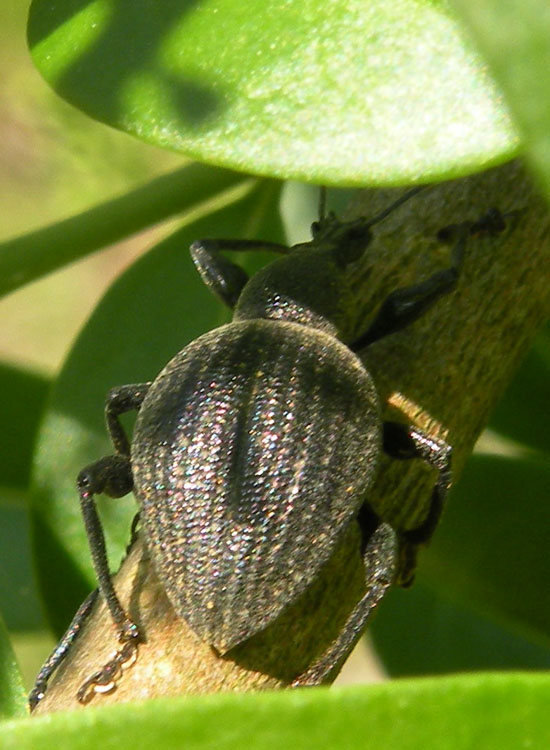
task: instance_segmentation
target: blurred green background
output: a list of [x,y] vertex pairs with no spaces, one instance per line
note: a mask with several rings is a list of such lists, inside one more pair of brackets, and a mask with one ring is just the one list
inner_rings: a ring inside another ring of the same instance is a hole
[[[181,157],[135,141],[131,137],[95,122],[61,100],[44,82],[34,67],[26,43],[26,26],[29,2],[3,0],[0,4],[0,25],[2,29],[0,99],[0,240],[24,233],[69,216],[119,194],[183,163]],[[139,238],[112,249],[12,295],[1,303],[3,320],[10,322],[0,330],[0,345],[3,358],[17,362],[46,375],[56,372],[72,339],[112,277],[147,243],[147,238]]]

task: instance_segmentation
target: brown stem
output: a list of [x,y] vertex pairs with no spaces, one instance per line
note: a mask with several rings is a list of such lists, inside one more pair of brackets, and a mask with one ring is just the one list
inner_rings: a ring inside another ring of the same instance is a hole
[[[435,268],[448,266],[449,250],[436,240],[437,231],[444,226],[477,219],[494,205],[508,216],[508,229],[500,236],[472,238],[457,291],[435,304],[434,308],[413,326],[371,345],[364,359],[375,378],[388,415],[395,416],[395,405],[412,421],[446,438],[454,448],[454,477],[458,476],[493,408],[550,309],[550,250],[548,213],[518,161],[478,175],[436,186],[424,191],[376,227],[376,238],[353,277],[358,331],[390,290],[428,276]],[[353,524],[314,585],[271,626],[222,657],[200,641],[173,612],[157,580],[141,541],[137,542],[116,577],[116,586],[124,605],[146,634],[147,642],[139,646],[138,661],[125,672],[115,692],[93,698],[93,706],[169,694],[257,690],[285,686],[330,644],[363,590],[358,531]],[[110,658],[117,646],[110,618],[101,602],[95,609],[35,713],[78,707],[75,695],[81,683]],[[425,515],[433,477],[420,462],[392,462],[388,459],[382,466],[370,500],[375,511],[401,529],[416,527]],[[395,191],[365,191],[350,216],[375,215],[395,197]]]

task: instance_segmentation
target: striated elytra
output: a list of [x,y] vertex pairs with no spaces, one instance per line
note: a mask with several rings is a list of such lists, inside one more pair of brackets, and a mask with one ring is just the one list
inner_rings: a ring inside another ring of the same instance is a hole
[[224,652],[264,627],[313,580],[343,528],[357,513],[375,472],[381,439],[381,425],[376,394],[371,378],[348,348],[325,333],[293,322],[265,320],[240,320],[204,335],[176,356],[153,383],[141,407],[134,433],[132,460],[135,486],[148,548],[163,551],[154,557],[156,570],[175,609],[201,638]]
[[[80,702],[116,688],[123,667],[134,661],[142,634],[121,606],[111,582],[102,528],[96,511],[95,494],[119,497],[133,490],[140,506],[140,522],[154,567],[175,610],[202,639],[223,653],[266,627],[314,580],[348,523],[360,523],[366,592],[352,611],[336,641],[293,681],[294,686],[317,684],[340,663],[392,582],[407,586],[413,579],[417,546],[428,542],[437,524],[450,483],[450,446],[411,425],[382,421],[375,384],[356,352],[417,320],[437,299],[455,289],[469,235],[482,231],[496,233],[505,228],[501,214],[494,210],[479,220],[451,226],[441,237],[454,242],[450,267],[414,285],[394,290],[383,303],[366,332],[354,340],[351,333],[349,265],[360,258],[371,240],[371,227],[418,191],[411,190],[374,218],[343,222],[323,211],[312,227],[312,241],[291,247],[253,241],[205,240],[192,243],[192,257],[207,286],[234,310],[233,322],[201,336],[176,355],[152,382],[115,388],[107,395],[106,422],[116,452],[84,468],[78,478],[78,489],[98,583],[117,629],[120,647],[112,659],[84,682],[77,695]],[[438,470],[428,514],[418,529],[397,531],[369,507],[368,496],[382,450],[396,459],[420,458]],[[79,609],[69,629],[40,672],[30,698],[32,708],[44,695],[49,677],[65,657],[95,599],[94,592]],[[267,250],[283,255],[250,278],[219,251]],[[121,425],[119,415],[131,410],[139,411],[130,443]]]

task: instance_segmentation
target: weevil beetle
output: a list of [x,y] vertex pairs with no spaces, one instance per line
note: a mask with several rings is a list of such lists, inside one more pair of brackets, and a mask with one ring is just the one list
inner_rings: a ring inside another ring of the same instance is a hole
[[[247,241],[201,240],[190,246],[193,260],[206,285],[234,311],[232,322],[201,336],[173,357],[154,381],[114,388],[107,397],[105,414],[115,453],[91,464],[79,474],[77,484],[98,583],[118,631],[120,650],[81,686],[77,697],[83,702],[116,686],[120,669],[136,656],[141,633],[122,608],[111,582],[102,530],[93,497],[100,493],[119,498],[133,490],[140,506],[140,522],[154,567],[175,610],[202,639],[223,653],[263,629],[314,580],[346,525],[357,520],[362,530],[366,593],[353,610],[338,638],[319,659],[295,679],[293,685],[318,684],[341,659],[392,582],[410,583],[417,546],[428,542],[437,524],[450,483],[450,446],[412,426],[382,420],[375,383],[356,352],[417,320],[435,301],[455,288],[469,235],[480,231],[499,232],[505,227],[500,212],[491,212],[478,221],[454,225],[441,237],[454,242],[450,267],[417,284],[395,290],[385,299],[367,330],[355,340],[348,329],[346,268],[362,256],[372,237],[371,229],[418,189],[411,190],[374,218],[343,222],[321,210],[319,220],[312,225],[312,241],[291,247]],[[397,459],[421,458],[437,470],[429,511],[419,528],[398,532],[370,509],[367,495],[382,451]],[[66,655],[96,597],[93,593],[80,608],[64,638],[41,671],[29,700],[34,707],[44,694],[49,677]],[[267,249],[283,255],[251,277],[219,251]],[[122,427],[119,416],[133,409],[138,411],[131,444]]]

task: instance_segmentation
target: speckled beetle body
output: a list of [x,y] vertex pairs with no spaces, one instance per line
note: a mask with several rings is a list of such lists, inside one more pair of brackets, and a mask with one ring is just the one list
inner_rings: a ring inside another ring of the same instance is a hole
[[309,584],[327,558],[344,525],[356,516],[375,473],[381,442],[381,424],[374,384],[354,353],[328,334],[293,323],[254,319],[231,324],[204,335],[176,356],[153,383],[142,405],[135,428],[132,455],[134,482],[148,549],[164,549],[155,566],[174,608],[201,638],[224,652],[264,627]]
[[[106,417],[115,452],[84,469],[78,477],[79,494],[101,595],[105,598],[118,631],[120,647],[113,659],[85,682],[77,695],[82,702],[115,688],[121,668],[135,658],[141,633],[121,607],[111,581],[94,495],[104,493],[116,498],[134,490],[140,507],[140,519],[150,557],[176,613],[185,619],[199,637],[224,652],[264,628],[315,579],[345,527],[356,520],[362,529],[366,593],[353,610],[338,639],[293,684],[317,684],[340,663],[392,581],[405,585],[413,579],[416,547],[431,539],[450,483],[450,446],[410,426],[382,421],[374,382],[356,352],[416,320],[440,297],[455,288],[468,236],[476,227],[500,232],[501,214],[449,228],[454,245],[450,267],[413,286],[395,290],[381,306],[368,330],[354,342],[349,331],[346,267],[362,255],[371,238],[371,227],[409,197],[408,193],[374,219],[344,223],[324,214],[312,227],[313,241],[289,248],[263,243],[205,240],[194,243],[190,251],[204,282],[234,310],[233,322],[201,336],[173,358],[153,382],[114,388],[107,398]],[[438,471],[428,515],[419,528],[399,533],[369,508],[368,495],[382,450],[397,459],[422,458]],[[82,606],[63,640],[41,671],[30,700],[34,706],[44,694],[49,676],[63,659],[91,605],[92,598]],[[243,270],[218,252],[269,249],[284,255],[249,280]],[[125,434],[118,417],[131,409],[139,410],[131,444]]]

